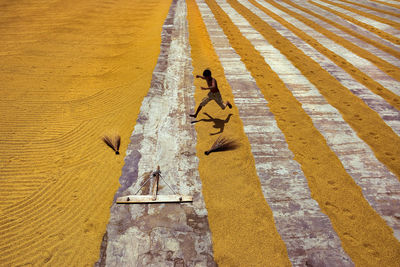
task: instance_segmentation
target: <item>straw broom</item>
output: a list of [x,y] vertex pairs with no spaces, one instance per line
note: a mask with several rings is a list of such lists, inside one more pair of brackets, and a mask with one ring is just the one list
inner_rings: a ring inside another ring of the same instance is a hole
[[110,148],[114,150],[116,155],[119,155],[119,151],[121,139],[119,135],[113,137],[105,136],[104,135],[103,140]]
[[222,151],[226,151],[235,149],[238,147],[238,143],[234,140],[229,139],[221,136],[219,136],[212,146],[208,151],[205,151],[205,155],[208,155],[213,152]]

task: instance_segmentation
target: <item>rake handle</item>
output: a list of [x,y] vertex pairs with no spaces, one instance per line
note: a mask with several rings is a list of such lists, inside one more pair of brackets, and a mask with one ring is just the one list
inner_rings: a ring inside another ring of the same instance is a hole
[[155,176],[154,182],[152,190],[153,200],[156,200],[157,198],[158,185],[160,176],[160,168],[158,165],[157,170],[157,171],[153,173],[153,176]]

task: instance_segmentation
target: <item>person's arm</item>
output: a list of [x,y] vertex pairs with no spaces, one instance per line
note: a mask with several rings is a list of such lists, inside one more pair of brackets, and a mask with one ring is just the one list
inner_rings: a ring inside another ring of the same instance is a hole
[[[205,77],[200,75],[196,75],[196,78],[200,78],[205,80]],[[202,90],[206,90],[210,88],[202,87],[201,88]]]

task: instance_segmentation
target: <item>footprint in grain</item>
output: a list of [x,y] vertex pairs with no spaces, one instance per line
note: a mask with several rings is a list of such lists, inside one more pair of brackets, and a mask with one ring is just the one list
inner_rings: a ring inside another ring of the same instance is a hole
[[347,209],[343,209],[343,214],[349,218],[349,219],[354,220],[355,220],[356,217],[355,216],[351,211]]
[[48,263],[51,259],[53,255],[51,255],[53,254],[49,252],[51,251],[45,250],[42,253],[42,257],[43,263]]
[[345,232],[343,235],[345,239],[349,240],[353,245],[356,245],[358,242],[359,241],[355,238],[349,233]]
[[373,136],[374,139],[378,139],[380,137],[376,134],[378,133],[373,132],[369,132],[369,134]]
[[394,161],[395,159],[396,161],[396,159],[391,152],[385,152],[384,154],[389,157],[390,157],[390,159]]
[[338,189],[338,187],[334,185],[336,185],[336,182],[331,180],[327,180],[329,181],[327,182],[331,188],[335,191],[339,190]]
[[372,245],[367,243],[363,243],[363,247],[367,249],[365,250],[369,251],[367,252],[377,258],[379,257],[379,253],[374,249]]
[[328,202],[325,202],[325,204],[327,207],[327,208],[332,210],[333,212],[337,213],[341,210],[339,208],[330,202],[326,201]]

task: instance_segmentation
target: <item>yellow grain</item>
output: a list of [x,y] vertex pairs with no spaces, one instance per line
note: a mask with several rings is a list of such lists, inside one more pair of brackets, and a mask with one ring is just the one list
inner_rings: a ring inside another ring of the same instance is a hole
[[[124,162],[123,158],[140,109],[141,103],[148,90],[160,49],[162,26],[172,1],[151,0],[147,1],[129,1],[123,0],[112,2],[88,0],[84,1],[63,1],[11,2],[1,7],[0,50],[0,80],[1,86],[0,123],[0,237],[0,265],[11,266],[27,265],[74,266],[93,265],[99,256],[100,245],[110,214],[110,207],[115,193],[119,186],[118,182]],[[122,137],[121,155],[117,156],[101,140],[102,135],[116,133]]]

